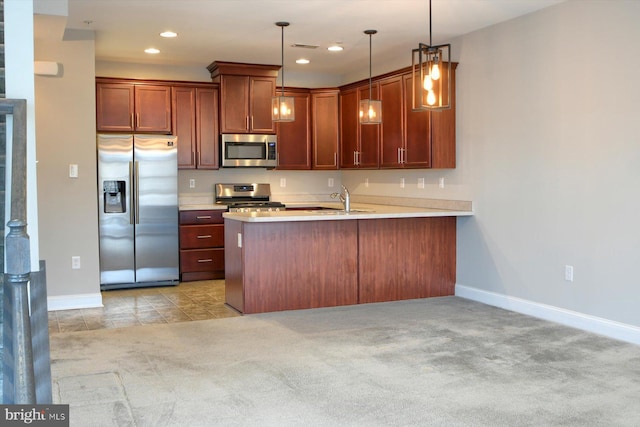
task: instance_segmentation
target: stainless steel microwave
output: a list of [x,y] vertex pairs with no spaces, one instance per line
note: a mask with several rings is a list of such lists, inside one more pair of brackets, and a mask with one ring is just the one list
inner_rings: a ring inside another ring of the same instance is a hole
[[221,139],[221,152],[220,159],[222,167],[256,167],[275,168],[277,165],[277,139],[276,135],[256,134],[222,134]]

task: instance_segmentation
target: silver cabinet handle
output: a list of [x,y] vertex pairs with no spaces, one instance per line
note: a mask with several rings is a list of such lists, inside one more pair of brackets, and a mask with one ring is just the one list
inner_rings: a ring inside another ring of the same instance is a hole
[[401,148],[397,148],[397,163],[400,164],[401,164]]
[[204,216],[197,216],[196,219],[210,219],[212,218],[211,215],[208,215]]
[[198,235],[197,238],[200,239],[207,239],[212,237],[212,235]]
[[206,263],[213,262],[213,260],[211,259],[198,259],[198,263]]

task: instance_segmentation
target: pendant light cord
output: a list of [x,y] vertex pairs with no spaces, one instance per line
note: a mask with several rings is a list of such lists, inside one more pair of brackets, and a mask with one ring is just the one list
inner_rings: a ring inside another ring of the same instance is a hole
[[281,91],[283,98],[284,96],[284,26],[285,25],[281,26],[281,53],[282,83]]
[[372,34],[370,31],[369,36],[369,57],[370,55],[369,62],[369,100],[373,99],[372,98],[371,96],[372,90]]
[[429,0],[429,46],[431,46],[433,45],[432,40],[432,15],[431,4],[431,0]]
[[368,35],[369,35],[369,99],[371,102],[372,86],[372,35],[377,33],[377,30],[365,30],[364,33]]

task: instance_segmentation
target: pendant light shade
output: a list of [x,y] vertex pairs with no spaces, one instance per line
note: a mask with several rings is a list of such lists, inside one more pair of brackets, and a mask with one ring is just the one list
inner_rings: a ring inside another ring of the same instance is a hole
[[281,73],[281,95],[272,98],[272,120],[278,122],[289,122],[295,120],[294,98],[292,97],[284,96],[284,27],[289,26],[289,22],[276,22],[277,26],[281,27]]
[[451,108],[452,80],[451,75],[452,71],[451,62],[451,44],[432,45],[431,35],[431,0],[429,0],[429,44],[419,43],[418,49],[412,49],[412,107],[414,111],[426,110],[437,111]]
[[359,114],[359,124],[378,124],[382,122],[382,106],[381,101],[372,99],[372,76],[371,78],[372,70],[371,64],[372,52],[372,35],[377,33],[377,30],[366,30],[363,32],[369,36],[369,99],[364,99],[360,101]]

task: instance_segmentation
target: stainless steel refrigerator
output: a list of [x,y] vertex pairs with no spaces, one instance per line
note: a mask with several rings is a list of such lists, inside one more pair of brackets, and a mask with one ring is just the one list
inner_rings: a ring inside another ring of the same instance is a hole
[[98,169],[100,270],[101,290],[110,289],[179,284],[179,254],[177,174],[177,142],[175,136],[163,135],[147,135],[99,134],[97,138]]

